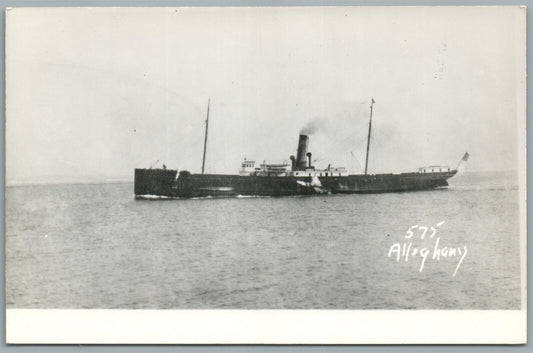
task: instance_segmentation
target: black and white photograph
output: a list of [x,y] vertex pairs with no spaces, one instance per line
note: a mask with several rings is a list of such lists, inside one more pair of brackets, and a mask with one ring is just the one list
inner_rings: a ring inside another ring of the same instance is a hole
[[467,7],[294,7],[10,8],[6,10],[6,163],[5,218],[6,340],[13,343],[526,343],[526,8],[518,6]]

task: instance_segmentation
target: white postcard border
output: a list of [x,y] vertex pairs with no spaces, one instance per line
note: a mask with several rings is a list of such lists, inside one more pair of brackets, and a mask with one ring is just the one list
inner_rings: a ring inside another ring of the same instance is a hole
[[173,344],[406,344],[410,343],[425,344],[519,344],[527,342],[527,312],[523,310],[393,310],[237,310],[63,310],[35,309],[7,309],[6,314],[6,341],[11,344]]

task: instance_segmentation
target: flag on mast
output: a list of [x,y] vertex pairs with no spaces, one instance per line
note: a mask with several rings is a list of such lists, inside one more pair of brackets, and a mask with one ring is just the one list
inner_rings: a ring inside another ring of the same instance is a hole
[[463,164],[466,163],[469,157],[469,153],[467,151],[459,162],[456,168],[456,170],[458,170],[459,171]]

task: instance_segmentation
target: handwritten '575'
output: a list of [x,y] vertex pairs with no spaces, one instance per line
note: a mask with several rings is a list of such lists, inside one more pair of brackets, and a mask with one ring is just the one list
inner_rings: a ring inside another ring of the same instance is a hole
[[408,239],[412,238],[414,235],[413,229],[414,231],[416,228],[420,229],[420,239],[424,239],[428,230],[430,231],[429,238],[433,238],[437,232],[437,228],[444,224],[445,222],[446,221],[442,221],[438,223],[437,223],[435,227],[430,227],[415,225],[410,227],[407,231],[405,238]]

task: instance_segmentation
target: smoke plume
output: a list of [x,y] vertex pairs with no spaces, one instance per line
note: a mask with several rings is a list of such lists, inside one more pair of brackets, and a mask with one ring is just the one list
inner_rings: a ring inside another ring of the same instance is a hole
[[318,131],[322,131],[326,130],[327,126],[326,121],[320,118],[316,118],[306,123],[302,129],[301,128],[300,134],[307,135],[312,135],[318,132]]

